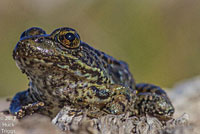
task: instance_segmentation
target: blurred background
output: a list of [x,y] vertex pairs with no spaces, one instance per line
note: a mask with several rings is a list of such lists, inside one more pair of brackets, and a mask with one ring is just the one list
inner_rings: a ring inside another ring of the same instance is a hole
[[28,85],[28,81],[25,75],[20,72],[12,58],[12,52],[22,32],[28,28],[35,26],[43,28],[47,33],[51,33],[54,29],[65,26],[74,28],[78,31],[83,41],[98,49],[103,51],[116,58],[127,62],[137,82],[144,82],[153,83],[165,87],[170,88],[178,81],[195,76],[200,74],[200,1],[196,0],[191,1],[185,0],[150,1],[122,0],[93,0],[26,0],[15,1],[11,0],[1,0],[0,3],[0,85],[0,97],[7,96],[11,96],[18,91],[27,89]]

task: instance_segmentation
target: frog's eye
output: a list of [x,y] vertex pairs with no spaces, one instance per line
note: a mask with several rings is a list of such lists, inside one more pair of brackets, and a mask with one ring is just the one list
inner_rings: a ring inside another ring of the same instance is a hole
[[31,28],[30,28],[25,31],[21,34],[20,39],[27,37],[38,35],[43,35],[47,33],[42,29],[37,27],[33,27]]
[[78,48],[80,44],[80,37],[76,31],[68,30],[63,30],[65,31],[61,31],[58,35],[57,39],[64,47],[69,48]]

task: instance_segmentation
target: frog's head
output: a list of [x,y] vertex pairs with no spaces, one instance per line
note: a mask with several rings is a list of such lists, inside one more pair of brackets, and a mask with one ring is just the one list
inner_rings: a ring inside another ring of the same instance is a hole
[[104,69],[99,58],[98,54],[100,54],[96,50],[80,40],[80,36],[74,29],[65,27],[57,29],[48,35],[45,31],[40,28],[32,27],[21,34],[20,40],[17,44],[15,48],[13,53],[13,57],[21,70],[26,73],[29,77],[34,76],[45,77],[54,75],[58,75],[62,74],[62,76],[66,75],[71,76],[71,79],[76,78],[84,79],[85,78],[92,81],[98,81],[98,80],[102,82],[105,77],[103,71]]

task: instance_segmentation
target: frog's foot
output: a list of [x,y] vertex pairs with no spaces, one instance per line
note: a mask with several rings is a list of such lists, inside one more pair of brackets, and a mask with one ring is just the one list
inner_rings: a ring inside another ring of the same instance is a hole
[[41,108],[42,106],[43,108],[44,104],[43,102],[33,102],[28,96],[28,91],[24,91],[17,93],[14,97],[11,102],[10,107],[9,109],[11,114],[16,115],[18,119],[22,118],[27,115],[31,115]]
[[112,102],[108,103],[104,109],[103,110],[108,113],[118,115],[123,113],[126,112],[128,103],[128,101],[126,97],[127,96],[121,95],[116,96],[115,98],[113,98]]
[[136,87],[137,93],[136,97],[137,95],[136,103],[135,101],[134,107],[139,115],[149,114],[150,115],[156,117],[161,120],[168,120],[172,118],[174,112],[174,108],[169,98],[164,90],[157,86],[150,84],[137,84]]
[[135,103],[136,99],[136,93],[135,91],[131,91],[131,90],[125,87],[121,87],[122,89],[118,95],[113,96],[111,100],[106,106],[103,110],[104,111],[110,114],[114,114],[117,115],[125,113],[129,110],[130,106]]
[[21,106],[21,110],[20,108],[16,113],[15,111],[15,115],[16,115],[18,119],[20,119],[26,116],[27,115],[31,115],[37,111],[42,107],[44,106],[44,103],[42,102],[36,102],[36,103],[25,105],[27,106]]

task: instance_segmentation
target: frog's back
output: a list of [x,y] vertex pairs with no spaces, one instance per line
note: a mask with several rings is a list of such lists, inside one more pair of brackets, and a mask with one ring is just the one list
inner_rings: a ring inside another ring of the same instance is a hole
[[131,73],[130,72],[128,68],[128,65],[123,61],[119,61],[115,60],[113,64],[110,64],[109,70],[111,77],[112,75],[112,80],[117,84],[119,84],[126,87],[130,87],[132,90],[135,86],[135,83]]
[[[84,44],[84,48],[88,49],[90,49],[86,51],[92,51],[92,55],[98,57],[95,59],[100,61],[102,66],[101,68],[104,68],[104,71],[107,76],[110,80],[110,82],[114,84],[118,84],[133,89],[135,88],[135,83],[132,75],[129,70],[128,65],[126,62],[118,60],[109,55],[90,46],[83,42],[82,43]],[[97,61],[96,62],[97,64]]]

